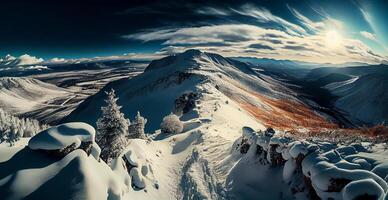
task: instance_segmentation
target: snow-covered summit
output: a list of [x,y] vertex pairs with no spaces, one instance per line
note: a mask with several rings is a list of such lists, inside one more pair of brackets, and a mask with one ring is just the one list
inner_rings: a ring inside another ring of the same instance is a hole
[[4,58],[0,58],[0,68],[14,67],[19,66],[28,65],[32,65],[40,63],[44,61],[42,58],[39,58],[25,54],[18,57],[17,58],[8,54]]
[[[157,129],[163,117],[170,113],[174,108],[176,99],[186,93],[198,93],[201,97],[211,87],[232,99],[238,101],[242,100],[254,105],[264,104],[265,103],[254,94],[259,93],[267,98],[281,98],[298,101],[293,95],[293,92],[278,81],[268,76],[254,72],[247,64],[227,58],[222,57],[221,55],[203,52],[196,50],[188,50],[186,52],[154,61],[148,66],[145,72],[131,79],[123,79],[112,82],[104,87],[101,91],[85,100],[82,104],[67,117],[62,122],[77,121],[82,121],[94,125],[100,114],[99,108],[104,105],[103,100],[106,92],[113,88],[119,98],[118,103],[123,106],[122,111],[127,118],[131,118],[130,114],[135,113],[139,110],[149,121],[146,127],[146,131],[153,131]],[[199,88],[207,88],[200,91]],[[262,107],[268,107],[268,105],[262,105]]]

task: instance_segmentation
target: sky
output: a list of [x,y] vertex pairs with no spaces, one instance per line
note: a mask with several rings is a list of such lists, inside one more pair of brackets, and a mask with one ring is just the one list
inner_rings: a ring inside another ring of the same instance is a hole
[[352,62],[383,63],[388,61],[388,0],[382,0],[272,0],[250,1],[220,0],[213,1],[205,0],[190,1],[176,0],[153,1],[143,0],[110,0],[66,1],[2,0],[0,4],[0,16],[2,20],[0,28],[0,58],[10,54],[17,57],[26,54],[45,59],[94,57],[124,55],[136,59],[150,59],[181,52],[187,49],[194,48],[231,57],[248,57],[282,59],[321,63],[337,63]]

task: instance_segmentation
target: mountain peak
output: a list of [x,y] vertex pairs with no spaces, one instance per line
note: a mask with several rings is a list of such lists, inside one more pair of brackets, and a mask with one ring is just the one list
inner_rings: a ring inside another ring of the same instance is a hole
[[157,60],[153,60],[148,66],[145,71],[149,71],[157,69],[160,69],[173,64],[179,64],[180,66],[184,65],[186,67],[190,66],[192,64],[191,61],[192,61],[196,58],[204,56],[206,53],[199,51],[201,50],[194,49],[190,49],[182,53],[180,53],[162,58]]
[[186,52],[181,53],[181,55],[188,56],[198,56],[202,54],[203,54],[203,52],[197,49],[190,49],[188,50],[184,51]]

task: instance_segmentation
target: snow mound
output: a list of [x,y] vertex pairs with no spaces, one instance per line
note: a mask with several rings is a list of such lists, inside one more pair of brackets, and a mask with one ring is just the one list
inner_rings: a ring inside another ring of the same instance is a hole
[[[333,144],[321,143],[317,141],[295,140],[288,137],[282,132],[277,132],[270,134],[260,131],[256,132],[248,127],[244,127],[242,136],[238,141],[237,145],[245,146],[244,151],[236,151],[244,157],[239,162],[246,164],[236,164],[234,171],[242,171],[251,170],[251,175],[259,172],[253,172],[250,165],[254,165],[257,170],[264,170],[268,171],[268,179],[273,171],[280,170],[282,175],[281,177],[273,178],[272,181],[280,185],[283,180],[288,185],[289,191],[294,198],[311,199],[382,199],[386,194],[388,190],[387,178],[388,170],[388,161],[384,156],[385,152],[375,151],[365,151],[361,148],[362,144],[347,146],[337,146]],[[260,182],[251,182],[251,180],[239,180],[242,184],[251,185],[258,185],[263,184]]]
[[45,153],[27,148],[24,148],[15,152],[14,156],[7,160],[3,159],[3,152],[0,152],[0,187],[1,199],[5,200],[18,199],[50,199],[63,200],[74,199],[97,200],[104,200],[109,199],[114,200],[118,200],[122,199],[129,186],[122,181],[122,178],[117,175],[103,162],[99,162],[93,157],[88,155],[83,151],[78,149],[71,152],[61,159],[54,158]]
[[343,190],[342,192],[343,198],[344,200],[363,199],[383,199],[384,197],[384,190],[380,187],[381,186],[372,179],[363,179],[365,180],[360,180],[349,183]]
[[91,126],[85,123],[79,122],[73,122],[71,123],[67,123],[52,127],[35,135],[35,136],[31,138],[28,144],[28,147],[34,150],[40,149],[45,150],[58,150],[63,149],[71,145],[72,145],[76,148],[80,147],[81,143],[90,142],[94,142],[95,134],[95,129]]
[[140,143],[143,142],[139,139],[133,139],[130,143],[122,156],[128,172],[131,178],[132,186],[135,190],[144,189],[148,186],[154,186],[155,188],[160,187],[157,185],[157,181],[154,177],[151,164],[151,160],[149,159],[147,154]]

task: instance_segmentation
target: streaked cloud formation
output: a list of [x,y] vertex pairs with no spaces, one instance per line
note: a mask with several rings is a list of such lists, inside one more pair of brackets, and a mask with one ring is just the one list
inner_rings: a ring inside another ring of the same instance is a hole
[[360,34],[364,37],[370,40],[378,42],[377,41],[376,35],[366,31],[361,31]]
[[[163,27],[155,29],[150,29],[136,33],[123,36],[123,38],[131,40],[139,40],[144,42],[157,41],[161,41],[162,46],[169,49],[173,53],[183,51],[190,48],[195,48],[207,51],[219,53],[228,56],[239,57],[262,57],[280,59],[289,59],[303,61],[322,63],[332,62],[333,63],[356,62],[377,63],[386,62],[387,56],[378,54],[364,42],[347,31],[343,21],[334,18],[323,11],[313,10],[319,18],[311,19],[298,10],[287,5],[289,13],[294,17],[294,21],[289,20],[276,15],[266,8],[255,6],[251,4],[245,4],[235,8],[222,9],[214,7],[207,7],[198,9],[196,13],[202,15],[211,15],[234,20],[226,20],[222,23],[218,23],[207,25],[198,25],[194,27]],[[360,35],[364,38],[377,42],[376,34],[366,31],[360,31]],[[365,11],[361,13],[370,25],[372,19]]]

